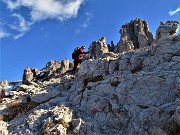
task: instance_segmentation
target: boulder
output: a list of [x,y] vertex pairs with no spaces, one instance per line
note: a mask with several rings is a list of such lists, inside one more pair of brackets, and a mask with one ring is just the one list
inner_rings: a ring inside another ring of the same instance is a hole
[[100,41],[96,41],[92,42],[92,43],[89,48],[90,57],[95,59],[99,57],[104,53],[108,53],[109,52],[108,47],[106,43],[106,37],[103,37],[98,40]]
[[40,73],[39,72],[38,70],[34,68],[28,68],[30,67],[27,68],[24,70],[22,84],[24,84],[29,85],[35,78],[36,80],[36,76]]

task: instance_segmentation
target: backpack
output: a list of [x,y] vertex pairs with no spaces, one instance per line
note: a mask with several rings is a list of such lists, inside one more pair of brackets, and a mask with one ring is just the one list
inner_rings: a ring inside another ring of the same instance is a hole
[[77,55],[78,57],[78,53],[79,47],[76,47],[73,52],[72,55],[72,59],[74,59]]

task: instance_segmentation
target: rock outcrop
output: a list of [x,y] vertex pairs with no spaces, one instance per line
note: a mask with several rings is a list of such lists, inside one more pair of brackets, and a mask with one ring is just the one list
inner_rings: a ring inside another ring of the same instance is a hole
[[47,80],[53,77],[63,74],[68,70],[69,70],[69,63],[70,63],[68,59],[65,59],[60,62],[56,61],[49,61],[43,69],[39,71],[37,69],[33,68],[26,68],[24,71],[22,83],[27,85],[33,82],[38,81],[42,81]]
[[59,76],[57,75],[64,74],[69,68],[69,60],[67,59],[62,60],[61,62],[55,61],[49,61],[46,65],[46,67],[41,71],[45,72],[46,76],[46,78],[50,78],[54,76]]
[[31,81],[32,81],[37,78],[35,77],[38,76],[39,72],[37,69],[33,68],[26,68],[24,71],[22,83],[24,84],[28,84],[27,85],[31,83]]
[[98,40],[100,41],[96,41],[92,42],[92,43],[89,48],[90,57],[92,57],[94,59],[98,58],[104,53],[108,53],[109,52],[108,47],[106,43],[106,37],[103,37]]
[[167,21],[166,23],[162,22],[161,22],[159,27],[158,28],[156,32],[156,41],[160,39],[160,38],[167,37],[167,36],[176,34],[178,30],[179,26],[179,22],[175,21]]
[[3,135],[8,135],[8,129],[7,131],[8,124],[5,122],[0,120],[0,134]]
[[4,89],[8,88],[9,86],[9,82],[7,80],[3,80],[5,81],[0,82],[0,102],[1,104],[4,97],[5,97],[5,93]]
[[[23,89],[18,91],[11,91],[13,96],[9,98],[5,98],[0,109],[0,116],[4,116],[3,125],[3,129],[0,125],[0,133],[2,129],[10,134],[45,135],[45,134],[80,135],[176,135],[180,134],[180,35],[168,35],[165,37],[160,39],[148,46],[142,48],[121,53],[108,52],[96,55],[97,59],[90,59],[83,61],[78,72],[75,76],[65,71],[68,71],[68,66],[63,66],[62,62],[52,62],[46,65],[45,70],[53,70],[53,72],[49,72],[50,78],[39,81],[36,81],[27,85],[23,84],[18,85]],[[66,60],[64,65],[68,65],[68,60]]]
[[5,81],[0,82],[0,89],[4,89],[8,87],[9,86],[9,82],[7,80],[3,80]]
[[120,40],[117,45],[114,51],[116,52],[120,52],[134,50],[140,48],[142,48],[148,46],[153,42],[153,38],[152,34],[149,30],[149,28],[147,22],[137,18],[132,20],[128,23],[127,23],[121,27],[120,32],[121,36]]

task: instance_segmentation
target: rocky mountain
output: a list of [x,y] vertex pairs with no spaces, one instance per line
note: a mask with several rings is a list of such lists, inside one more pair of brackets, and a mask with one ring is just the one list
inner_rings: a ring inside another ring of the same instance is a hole
[[153,41],[153,36],[151,32],[149,30],[148,24],[147,22],[137,18],[132,20],[128,23],[127,23],[121,27],[120,31],[121,37],[119,42],[118,43],[116,49],[115,47],[115,52],[119,52],[128,51],[136,49],[145,47],[150,45]]
[[[113,43],[109,46],[106,42],[106,37],[102,37],[97,41],[92,42],[89,48],[90,56],[86,56],[78,71],[75,75],[70,74],[73,65],[69,60],[65,59],[60,62],[56,61],[51,61],[41,70],[33,68],[25,68],[22,83],[15,87],[10,91],[0,95],[2,100],[0,104],[0,134],[23,135],[89,135],[180,135],[180,35],[176,35],[179,23],[175,21],[169,21],[165,23],[161,22],[157,32],[156,39],[154,39],[148,27],[147,22],[140,19],[134,19],[122,26],[120,30],[121,35],[120,40],[115,46]],[[1,84],[1,93],[3,93],[4,86],[7,82]]]

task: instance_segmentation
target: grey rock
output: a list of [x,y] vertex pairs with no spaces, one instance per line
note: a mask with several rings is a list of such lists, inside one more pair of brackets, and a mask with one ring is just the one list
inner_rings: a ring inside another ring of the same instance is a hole
[[[111,52],[101,53],[98,54],[96,59],[91,59],[83,61],[78,72],[75,77],[67,72],[68,66],[62,66],[62,62],[52,62],[47,65],[47,71],[52,71],[54,72],[49,72],[51,77],[47,80],[38,82],[32,82],[28,85],[23,84],[21,85],[26,91],[18,91],[14,92],[13,98],[4,98],[1,108],[0,115],[8,114],[8,103],[16,100],[16,98],[21,98],[21,100],[29,94],[32,101],[38,102],[37,106],[31,109],[27,112],[20,112],[15,118],[9,122],[8,130],[9,134],[31,134],[35,135],[42,134],[65,134],[70,135],[74,134],[85,135],[156,135],[179,134],[180,120],[180,113],[179,109],[180,103],[180,72],[179,68],[180,44],[180,35],[172,35],[160,38],[157,42],[153,42],[151,46],[146,46],[144,45],[150,42],[146,32],[146,37],[141,33],[145,31],[141,28],[136,28],[135,31],[142,34],[139,37],[142,42],[139,41],[135,38],[134,40],[141,44],[141,48],[138,49],[116,54]],[[136,19],[134,24],[139,24],[138,21],[141,24],[141,20]],[[68,65],[68,61],[63,61],[64,65]],[[134,46],[134,42],[130,41],[129,42]],[[123,31],[126,36],[128,32]],[[100,42],[104,42],[103,38]],[[132,25],[127,25],[128,27]]]
[[39,71],[37,69],[33,68],[26,68],[24,71],[22,83],[28,85],[34,80],[39,73]]
[[78,74],[83,76],[85,75],[95,77],[95,76],[108,74],[108,67],[109,63],[107,58],[102,59],[100,58],[93,60],[87,60],[82,63],[80,68],[78,72]]
[[175,113],[174,114],[171,119],[173,119],[173,121],[177,123],[180,128],[180,107],[179,105],[176,109]]
[[120,32],[121,36],[120,40],[117,45],[116,47],[115,45],[115,50],[113,51],[117,52],[130,51],[136,49],[145,47],[150,45],[153,41],[154,40],[152,34],[149,30],[149,28],[147,22],[137,18],[132,20],[128,23],[127,23],[121,27]]
[[45,73],[45,78],[44,76],[43,80],[47,80],[53,77],[57,77],[57,76],[65,73],[69,68],[69,60],[67,59],[62,60],[61,62],[52,60],[47,63],[45,68],[44,68],[40,71]]
[[73,119],[72,122],[73,130],[73,134],[78,135],[79,135],[80,131],[80,129],[82,125],[84,122],[81,118],[77,119]]
[[0,134],[3,135],[8,135],[9,133],[7,127],[8,129],[8,123],[5,122],[0,120]]
[[179,22],[175,21],[166,21],[168,22],[164,23],[161,22],[159,27],[158,28],[156,32],[156,41],[160,39],[160,38],[167,37],[167,36],[176,34],[178,30],[179,26]]
[[98,40],[100,41],[96,41],[92,42],[92,43],[89,47],[89,49],[90,57],[94,59],[98,58],[104,53],[108,53],[109,52],[108,47],[106,43],[106,37],[103,37]]
[[5,81],[0,82],[0,89],[5,89],[9,86],[9,82],[7,80],[3,80]]

